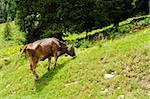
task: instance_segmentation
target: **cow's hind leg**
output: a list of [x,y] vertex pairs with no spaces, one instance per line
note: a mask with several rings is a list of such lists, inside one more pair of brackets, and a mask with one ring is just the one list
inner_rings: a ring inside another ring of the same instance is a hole
[[38,76],[35,70],[35,65],[30,65],[30,68],[32,72],[33,76],[36,81],[38,80]]
[[38,76],[35,70],[36,67],[34,66],[37,64],[38,60],[32,59],[28,60],[30,61],[30,70],[31,70],[35,80],[37,81],[38,80]]
[[51,57],[48,58],[48,63],[47,68],[49,72],[50,69]]

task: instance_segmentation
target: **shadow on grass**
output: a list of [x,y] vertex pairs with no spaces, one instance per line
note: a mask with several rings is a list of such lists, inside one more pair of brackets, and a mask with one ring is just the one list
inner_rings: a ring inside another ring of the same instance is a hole
[[65,65],[67,63],[73,59],[70,59],[66,61],[61,64],[57,64],[56,69],[51,68],[49,72],[48,70],[47,74],[46,72],[41,78],[40,77],[38,81],[35,81],[35,86],[34,84],[36,92],[42,91],[46,85],[47,86],[49,83],[49,81],[51,81],[55,75],[56,74],[60,71],[58,70],[61,70]]

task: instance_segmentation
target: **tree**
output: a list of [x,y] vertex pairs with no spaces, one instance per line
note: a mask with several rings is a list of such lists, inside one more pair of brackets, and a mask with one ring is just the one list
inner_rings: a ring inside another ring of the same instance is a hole
[[149,14],[149,8],[150,10],[149,5],[149,0],[134,0],[134,5],[133,3],[134,7],[134,11],[135,15],[138,14],[142,15],[143,14]]
[[[117,26],[119,22],[126,19],[126,18],[134,16],[133,10],[134,8],[133,2],[136,0],[31,0],[16,0],[17,8],[18,24],[20,25],[20,29],[25,32],[26,32],[26,36],[27,42],[31,42],[34,41],[42,36],[44,37],[49,36],[53,36],[55,33],[60,32],[81,33],[84,31],[88,32],[89,31],[93,29],[101,28],[102,27],[110,24],[113,23],[115,27]],[[136,1],[135,5],[139,5],[137,3]]]
[[11,28],[10,21],[7,21],[5,26],[3,36],[4,34],[4,39],[6,40],[10,40],[11,38]]
[[44,30],[48,28],[49,29],[53,32],[76,32],[76,33],[88,30],[88,31],[91,30],[94,25],[95,20],[94,15],[95,1],[93,0],[45,0],[47,1],[43,0],[17,0],[18,16],[18,23],[21,27],[21,30],[25,31],[27,35],[26,36],[26,37],[28,41],[29,42],[33,41],[39,38],[44,32]]
[[112,24],[113,22],[114,26],[118,26],[118,24],[119,22],[124,20],[129,17],[133,16],[133,8],[132,4],[133,0],[110,0],[112,1],[108,0],[110,1],[105,1],[105,7],[107,7],[106,10],[108,12],[108,16]]
[[8,18],[11,18],[13,21],[16,15],[16,5],[15,0],[0,0],[0,16],[1,22],[6,22]]

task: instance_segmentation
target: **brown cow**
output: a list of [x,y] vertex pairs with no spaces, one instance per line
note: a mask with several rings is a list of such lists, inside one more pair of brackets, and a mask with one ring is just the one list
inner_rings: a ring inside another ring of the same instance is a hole
[[47,57],[48,59],[48,64],[47,69],[49,70],[50,65],[51,61],[51,57],[54,57],[55,59],[54,65],[54,69],[56,68],[56,64],[58,57],[64,54],[67,54],[73,57],[74,58],[75,58],[75,54],[74,47],[73,47],[69,45],[67,45],[61,41],[55,38],[48,38],[40,40],[39,40],[32,43],[30,43],[24,46],[21,50],[21,52],[26,54],[28,56],[30,65],[30,68],[32,72],[35,79],[36,80],[38,80],[38,76],[35,70],[35,66],[38,62],[39,61],[41,60],[42,61],[46,59]]

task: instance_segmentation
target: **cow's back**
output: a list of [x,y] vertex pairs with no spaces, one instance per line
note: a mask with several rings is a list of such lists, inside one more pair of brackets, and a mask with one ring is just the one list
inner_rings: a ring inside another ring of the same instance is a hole
[[54,54],[55,53],[60,51],[64,53],[64,50],[66,53],[67,48],[66,44],[59,40],[55,38],[45,38],[47,39],[43,39],[43,40],[40,44],[43,48],[44,49],[47,51],[49,50],[50,51],[53,56]]
[[[38,58],[39,60],[43,60],[51,56],[54,56],[55,53],[55,55],[57,54],[59,56],[63,54],[66,53],[67,49],[66,43],[65,45],[62,41],[61,41],[55,38],[44,38],[46,39],[39,40],[29,44],[28,45],[27,49],[31,49],[32,51],[29,56]],[[59,55],[58,54],[59,52]]]

